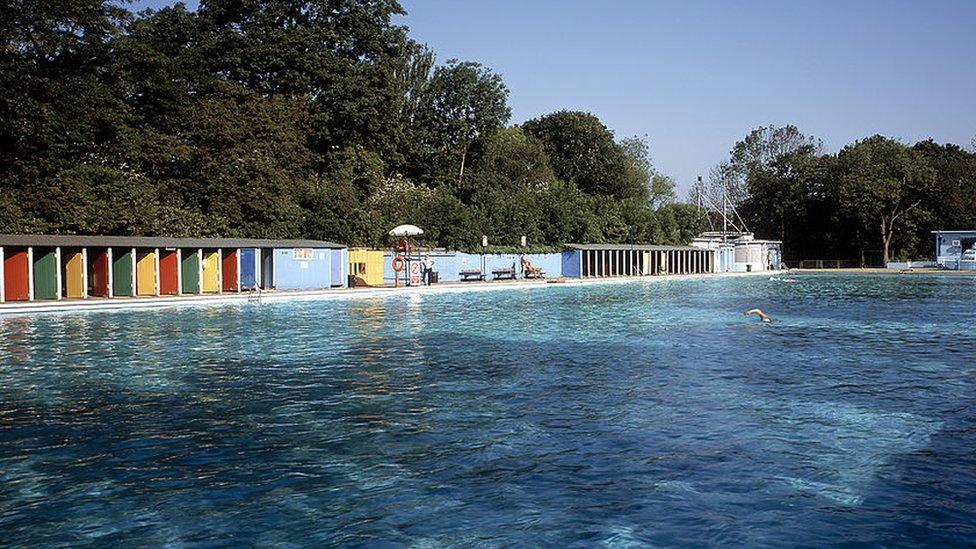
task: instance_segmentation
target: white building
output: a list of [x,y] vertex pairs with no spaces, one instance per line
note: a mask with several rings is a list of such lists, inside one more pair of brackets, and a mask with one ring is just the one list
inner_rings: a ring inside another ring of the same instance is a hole
[[692,241],[691,246],[703,249],[711,249],[716,251],[715,262],[715,272],[752,272],[772,270],[778,269],[782,262],[781,241],[767,240],[757,240],[752,233],[724,232],[718,231],[704,233]]

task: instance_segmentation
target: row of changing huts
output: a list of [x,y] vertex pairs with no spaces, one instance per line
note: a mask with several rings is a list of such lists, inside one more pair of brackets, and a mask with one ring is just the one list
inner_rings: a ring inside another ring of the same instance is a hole
[[[376,286],[393,283],[392,253],[372,250],[350,250],[344,245],[318,240],[287,240],[94,236],[0,235],[0,302],[121,297],[216,294],[258,290],[319,290],[348,286],[351,273],[357,284]],[[545,273],[546,278],[600,278],[724,272],[732,269],[720,263],[715,250],[700,247],[609,244],[570,244],[562,252],[525,255],[525,259]],[[476,254],[448,251],[432,251],[421,254],[432,256],[440,282],[458,281],[461,270],[481,269],[489,280],[493,269],[521,269],[523,254]]]
[[323,289],[345,285],[348,265],[348,252],[345,246],[324,241],[302,240],[225,239],[90,236],[0,235],[0,302],[40,300],[206,294],[215,294],[259,289],[304,290]]

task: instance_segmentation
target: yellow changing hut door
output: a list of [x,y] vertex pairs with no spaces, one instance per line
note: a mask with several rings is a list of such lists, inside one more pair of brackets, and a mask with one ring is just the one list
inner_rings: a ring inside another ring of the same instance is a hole
[[138,252],[136,269],[137,281],[137,296],[156,296],[156,256],[154,251]]
[[82,251],[76,252],[69,252],[65,264],[65,283],[66,297],[78,299],[85,297],[84,280],[84,264]]
[[220,284],[219,271],[220,267],[219,254],[217,251],[204,251],[203,255],[202,274],[202,287],[204,293],[218,293],[220,289]]

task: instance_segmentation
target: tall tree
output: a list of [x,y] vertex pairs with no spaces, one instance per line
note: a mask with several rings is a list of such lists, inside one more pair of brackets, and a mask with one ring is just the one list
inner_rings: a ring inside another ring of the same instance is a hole
[[791,151],[781,154],[767,163],[762,169],[753,170],[747,180],[747,199],[742,207],[753,228],[771,228],[781,241],[787,241],[787,228],[801,218],[804,196],[808,183],[818,175],[818,171],[822,166],[817,148],[812,145],[803,145]]
[[549,156],[556,175],[563,180],[574,184],[587,194],[620,198],[646,198],[647,189],[646,182],[634,176],[634,162],[620,145],[614,141],[614,135],[597,117],[589,113],[568,111],[561,111],[525,122],[522,126],[525,132],[538,138]]
[[882,245],[884,264],[888,263],[892,256],[892,244],[904,226],[916,216],[924,213],[923,207],[935,182],[935,172],[928,164],[922,154],[894,140],[877,135],[846,147],[839,153],[838,160],[841,171],[839,186],[840,205],[848,215],[870,230],[872,226]]
[[519,127],[508,127],[495,132],[476,142],[472,149],[472,169],[481,173],[500,177],[504,188],[510,189],[514,187],[527,189],[544,188],[553,183],[556,179],[544,150],[539,140],[527,134]]
[[53,185],[60,172],[84,165],[98,165],[109,171],[120,171],[119,150],[132,114],[118,90],[124,87],[114,64],[112,44],[131,14],[114,3],[95,0],[67,0],[63,2],[5,2],[0,15],[0,188],[18,208],[6,208],[8,220],[5,229],[38,230],[59,230],[49,203],[30,199]]
[[955,144],[938,144],[931,140],[916,143],[913,149],[923,155],[928,163],[936,172],[936,188],[929,206],[932,212],[932,223],[928,225],[931,230],[940,229],[969,228],[976,227],[976,151],[969,152]]
[[274,0],[240,2],[235,0],[201,0],[198,12],[207,36],[201,45],[214,72],[222,78],[263,95],[308,101],[313,119],[313,141],[316,151],[323,153],[359,144],[389,155],[388,145],[396,141],[387,134],[394,127],[387,123],[397,117],[396,80],[393,75],[409,44],[405,29],[392,23],[392,17],[405,13],[396,0]]
[[479,64],[451,59],[445,65],[436,68],[427,87],[425,97],[420,107],[419,123],[428,129],[436,147],[443,152],[454,154],[458,156],[457,183],[461,183],[470,146],[479,137],[503,127],[512,114],[507,104],[508,90],[500,76]]
[[414,170],[417,166],[428,166],[434,161],[425,145],[429,140],[424,128],[418,120],[435,64],[435,54],[427,46],[414,43],[410,43],[404,50],[393,71],[393,75],[398,116],[390,121],[395,130],[395,136],[398,141],[396,155],[389,159],[391,175],[397,176],[422,177],[423,171]]
[[648,137],[646,136],[624,138],[619,144],[627,157],[628,173],[628,178],[632,180],[631,184],[635,186],[642,186],[646,189],[647,199],[652,209],[656,209],[675,200],[676,196],[675,189],[675,182],[670,177],[660,173],[654,168],[651,161]]
[[805,135],[792,125],[780,127],[770,126],[756,128],[735,144],[730,152],[730,159],[716,167],[711,173],[709,195],[714,201],[720,202],[726,195],[733,206],[743,204],[749,197],[749,180],[771,170],[773,163],[783,155],[796,153],[815,154],[822,154],[822,142],[813,136]]

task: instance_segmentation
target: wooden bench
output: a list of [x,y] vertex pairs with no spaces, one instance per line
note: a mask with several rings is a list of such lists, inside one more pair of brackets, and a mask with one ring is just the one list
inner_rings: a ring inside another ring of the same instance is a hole
[[524,271],[524,278],[529,279],[541,278],[545,278],[545,274],[544,271],[538,268],[532,268]]
[[458,272],[462,281],[478,280],[483,281],[485,280],[485,276],[480,269],[465,269]]
[[497,268],[492,270],[492,274],[495,280],[500,280],[504,279],[515,280],[516,278],[516,270],[513,268]]

